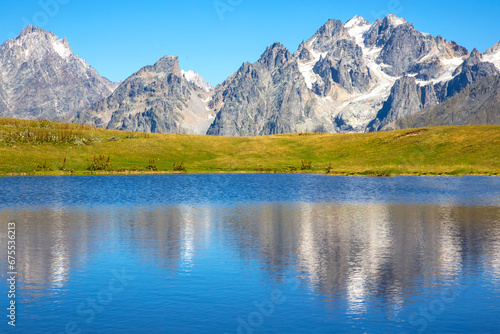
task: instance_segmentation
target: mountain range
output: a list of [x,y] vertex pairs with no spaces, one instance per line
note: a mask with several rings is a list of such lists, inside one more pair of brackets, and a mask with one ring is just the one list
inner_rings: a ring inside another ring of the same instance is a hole
[[293,53],[279,43],[271,44],[254,64],[246,62],[231,76],[214,88],[196,72],[181,70],[177,56],[165,56],[152,65],[143,67],[121,83],[113,83],[102,77],[82,59],[73,54],[67,40],[33,26],[26,27],[17,38],[8,40],[0,46],[0,117],[36,119],[40,118],[86,124],[112,129],[164,133],[187,133],[232,136],[251,136],[297,132],[370,132],[425,125],[466,124],[498,124],[498,80],[500,64],[500,42],[482,54],[476,48],[471,52],[454,42],[419,31],[404,19],[391,14],[372,23],[357,15],[346,23],[330,19],[309,39],[303,41]]

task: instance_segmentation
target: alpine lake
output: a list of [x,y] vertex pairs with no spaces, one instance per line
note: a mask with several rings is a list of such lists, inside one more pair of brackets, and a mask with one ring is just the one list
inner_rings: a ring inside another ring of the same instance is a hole
[[[225,175],[174,175],[10,177],[0,178],[0,249],[3,255],[0,266],[1,333],[404,333],[500,333],[500,178],[484,176],[442,177],[404,176],[381,178],[296,174],[229,174]],[[15,270],[15,327],[9,326],[9,294],[11,269]],[[15,232],[15,268],[9,268],[7,253],[11,223]]]

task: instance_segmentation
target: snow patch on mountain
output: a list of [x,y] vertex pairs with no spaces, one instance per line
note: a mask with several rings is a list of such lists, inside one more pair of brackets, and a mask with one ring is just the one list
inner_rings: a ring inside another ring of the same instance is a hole
[[201,76],[201,75],[196,72],[191,70],[187,71],[185,71],[181,70],[181,72],[187,81],[208,92],[212,91],[214,89],[213,86],[206,82]]
[[454,57],[456,58],[446,59],[441,59],[441,61],[445,67],[445,71],[438,77],[434,79],[425,81],[426,80],[417,80],[417,83],[421,85],[426,85],[431,83],[434,84],[441,82],[444,82],[449,81],[453,78],[453,74],[458,67],[463,63],[464,59],[459,57]]
[[399,25],[407,23],[407,22],[405,19],[397,17],[397,16],[393,14],[388,14],[387,17],[389,24],[393,26],[394,27],[399,26]]
[[483,60],[492,63],[500,70],[500,42],[499,42],[494,45],[494,46],[484,52],[483,56]]
[[187,80],[190,81],[194,80],[197,76],[197,74],[196,72],[191,70],[187,71],[185,71],[181,70],[182,73]]
[[356,26],[361,26],[370,25],[368,21],[362,17],[358,15],[356,15],[351,19],[347,21],[344,25],[344,28],[348,29],[352,28]]
[[355,38],[356,43],[363,48],[364,44],[363,39],[363,35],[371,26],[371,24],[367,21],[361,17],[357,16],[347,22],[344,26],[347,30],[350,36]]
[[60,55],[62,59],[67,59],[72,53],[70,49],[67,45],[65,45],[63,41],[54,36],[51,40],[50,42],[54,51]]
[[[369,48],[365,46],[364,41],[363,34],[369,30],[371,26],[369,22],[363,19],[364,21],[360,20],[359,17],[355,17],[348,21],[344,26],[347,30],[350,36],[354,38],[357,45],[361,47],[363,54],[364,61],[371,72],[377,79],[377,85],[373,90],[365,94],[360,95],[353,100],[353,102],[359,102],[365,100],[371,100],[371,99],[383,96],[384,97],[389,96],[391,88],[396,80],[397,78],[390,76],[383,71],[382,72],[382,67],[387,65],[377,62],[376,60],[379,56],[382,48],[373,46]],[[352,22],[356,22],[356,24],[351,24]]]
[[313,60],[308,62],[304,62],[298,61],[299,69],[305,80],[306,84],[309,89],[312,89],[312,85],[317,82],[320,78],[319,74],[314,73],[313,69],[316,64],[320,59],[321,57],[325,57],[327,53],[326,52],[322,53],[318,53],[313,50],[315,49],[310,49],[311,55],[313,56]]

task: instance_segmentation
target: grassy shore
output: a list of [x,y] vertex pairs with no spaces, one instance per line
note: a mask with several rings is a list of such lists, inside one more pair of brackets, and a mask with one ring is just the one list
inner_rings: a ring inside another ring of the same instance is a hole
[[500,126],[453,126],[412,129],[389,132],[361,134],[312,134],[304,133],[255,137],[225,137],[190,135],[165,135],[115,131],[70,124],[0,118],[0,175],[81,174],[104,173],[153,173],[262,172],[327,173],[343,175],[389,176],[401,174],[424,175],[456,175],[473,174],[500,175]]

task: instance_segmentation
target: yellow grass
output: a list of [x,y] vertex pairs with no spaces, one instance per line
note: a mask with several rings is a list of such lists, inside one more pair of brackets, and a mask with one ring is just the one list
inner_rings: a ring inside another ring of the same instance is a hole
[[[452,175],[479,174],[498,175],[500,171],[500,126],[493,125],[432,127],[366,134],[292,134],[257,137],[225,137],[190,135],[163,135],[115,131],[70,124],[20,120],[0,118],[0,175],[43,174],[128,173],[173,172],[174,164],[182,162],[188,173],[221,172],[316,172],[349,175],[393,175],[404,174],[427,175]],[[92,165],[99,165],[100,155],[103,159],[102,170],[90,170]],[[311,169],[302,169],[303,165],[307,167],[311,161]]]

